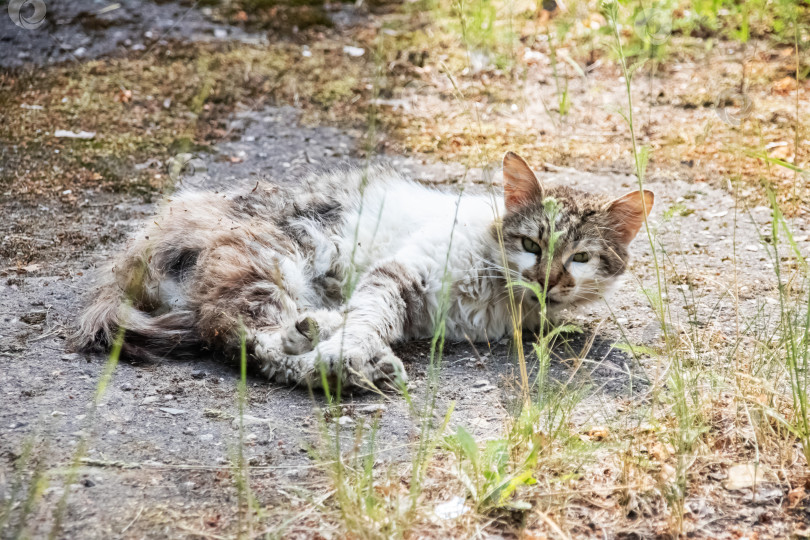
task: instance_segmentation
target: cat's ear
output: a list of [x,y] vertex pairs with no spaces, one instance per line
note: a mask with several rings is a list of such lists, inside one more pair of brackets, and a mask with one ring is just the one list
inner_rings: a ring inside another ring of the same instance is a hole
[[524,159],[510,151],[505,154],[503,161],[504,194],[507,211],[516,211],[529,203],[542,200],[543,194],[542,188],[537,178]]
[[651,211],[654,201],[654,193],[648,190],[629,193],[613,201],[609,204],[607,209],[615,224],[614,229],[619,235],[619,240],[625,244],[629,244],[635,237],[643,225],[646,217]]

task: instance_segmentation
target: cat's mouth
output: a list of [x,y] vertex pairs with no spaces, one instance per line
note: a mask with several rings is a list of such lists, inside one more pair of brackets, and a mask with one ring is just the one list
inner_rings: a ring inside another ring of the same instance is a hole
[[[546,296],[546,304],[549,305],[557,305],[562,303],[562,301],[558,300],[556,300],[547,295]],[[530,297],[533,301],[539,304],[541,302],[536,294],[532,293]]]

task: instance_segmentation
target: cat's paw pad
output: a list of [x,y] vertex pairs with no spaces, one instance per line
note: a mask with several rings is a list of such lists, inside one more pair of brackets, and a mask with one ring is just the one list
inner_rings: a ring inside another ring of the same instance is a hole
[[392,352],[388,351],[380,355],[374,362],[373,382],[376,384],[383,383],[396,389],[407,383],[408,377],[404,366],[401,360]]
[[320,330],[317,321],[311,317],[303,317],[285,331],[282,340],[282,348],[285,353],[291,355],[300,355],[312,351],[319,338]]

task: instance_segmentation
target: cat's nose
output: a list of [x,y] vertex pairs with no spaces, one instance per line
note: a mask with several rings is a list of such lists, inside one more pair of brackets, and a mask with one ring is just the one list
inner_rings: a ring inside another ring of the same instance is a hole
[[547,291],[551,291],[558,283],[560,278],[559,274],[550,274],[546,283],[546,289]]

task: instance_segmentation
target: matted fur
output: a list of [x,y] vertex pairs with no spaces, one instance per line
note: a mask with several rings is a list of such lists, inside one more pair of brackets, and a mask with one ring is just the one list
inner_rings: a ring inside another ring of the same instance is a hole
[[[486,194],[449,193],[420,185],[383,166],[313,175],[293,188],[261,182],[254,190],[224,193],[182,191],[167,199],[156,219],[133,237],[122,255],[102,275],[94,297],[80,319],[76,340],[82,348],[109,349],[119,328],[125,328],[124,352],[132,356],[162,357],[207,346],[231,353],[239,350],[243,330],[250,354],[268,377],[284,383],[320,384],[322,370],[330,381],[340,374],[346,384],[359,386],[406,377],[402,364],[389,347],[393,342],[432,336],[438,320],[445,273],[449,279],[446,331],[448,339],[492,340],[513,332],[506,276],[547,286],[550,312],[600,298],[626,269],[628,246],[652,206],[652,193],[635,193],[616,200],[566,187],[542,187],[523,159],[509,152],[504,160],[505,199]],[[533,294],[517,294],[527,329],[538,330],[540,306]],[[550,233],[547,198],[557,200],[555,253],[547,253]],[[526,238],[537,244],[533,252],[526,251]]]

